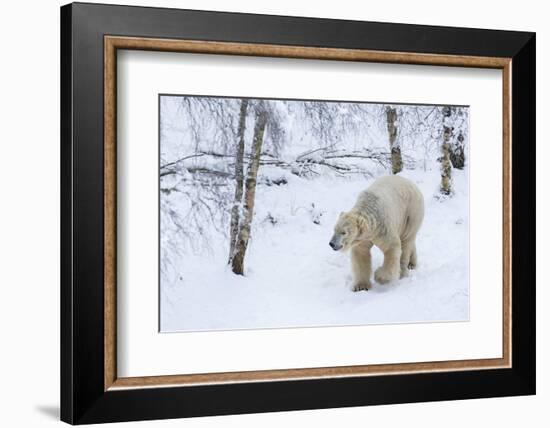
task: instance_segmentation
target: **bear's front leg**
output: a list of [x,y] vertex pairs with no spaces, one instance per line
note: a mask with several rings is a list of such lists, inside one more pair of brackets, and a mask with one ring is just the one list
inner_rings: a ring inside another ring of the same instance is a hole
[[353,279],[353,291],[357,292],[362,290],[366,291],[371,288],[372,284],[370,279],[371,275],[371,255],[370,251],[373,243],[367,242],[356,244],[351,250],[351,256]]
[[376,270],[375,275],[375,280],[381,284],[385,284],[399,278],[400,272],[401,243],[398,238],[391,241],[389,245],[385,246],[385,248],[381,248],[384,253],[384,260],[383,265]]

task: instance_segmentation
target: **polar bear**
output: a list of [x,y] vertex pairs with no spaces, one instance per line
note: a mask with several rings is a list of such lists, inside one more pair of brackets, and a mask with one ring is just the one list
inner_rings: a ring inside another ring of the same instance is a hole
[[424,202],[422,194],[416,185],[408,179],[394,175],[379,178],[368,188],[360,193],[354,207],[348,212],[341,213],[334,229],[334,233],[329,244],[334,251],[351,249],[351,261],[354,291],[367,290],[371,287],[371,248],[374,244],[384,252],[384,264],[377,269],[374,276],[376,281],[382,284],[407,276],[408,270],[416,268],[418,262],[415,239],[424,217]]

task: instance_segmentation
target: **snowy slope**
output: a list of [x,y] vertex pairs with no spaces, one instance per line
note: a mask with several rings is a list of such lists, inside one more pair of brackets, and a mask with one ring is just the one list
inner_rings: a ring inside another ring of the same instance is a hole
[[[469,318],[468,254],[468,186],[467,171],[453,171],[455,194],[452,198],[441,201],[434,198],[439,184],[439,170],[426,170],[405,171],[401,174],[417,183],[425,196],[426,216],[418,237],[419,268],[406,278],[387,285],[376,284],[367,292],[352,293],[349,254],[333,252],[328,244],[336,218],[340,212],[351,208],[358,193],[373,181],[360,177],[350,179],[320,178],[312,180],[291,176],[287,185],[279,186],[258,186],[252,237],[245,262],[246,277],[234,275],[227,267],[227,240],[211,240],[209,250],[196,254],[183,248],[176,263],[177,268],[165,273],[161,285],[161,331],[219,330],[418,322],[461,321]],[[382,263],[382,255],[376,247],[373,251],[373,270]]]

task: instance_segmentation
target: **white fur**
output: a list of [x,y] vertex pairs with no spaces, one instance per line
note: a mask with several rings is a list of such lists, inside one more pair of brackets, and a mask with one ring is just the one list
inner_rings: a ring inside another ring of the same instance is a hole
[[351,260],[354,283],[354,291],[370,289],[371,285],[371,261],[370,250],[374,244],[384,252],[384,264],[375,271],[375,280],[383,284],[408,275],[408,269],[414,269],[418,263],[415,241],[424,216],[424,202],[423,197],[417,186],[409,180],[396,175],[379,178],[367,189],[359,194],[356,204],[348,213],[342,213],[336,225],[331,244],[335,249],[351,249]]

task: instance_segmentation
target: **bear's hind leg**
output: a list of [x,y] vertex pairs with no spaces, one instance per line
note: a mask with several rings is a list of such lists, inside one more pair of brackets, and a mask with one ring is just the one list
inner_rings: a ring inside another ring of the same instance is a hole
[[412,250],[410,256],[409,262],[408,264],[408,268],[412,270],[416,269],[418,265],[417,256],[416,246],[414,241],[413,240],[412,246]]
[[412,257],[412,254],[414,250],[414,241],[407,241],[409,240],[401,242],[402,251],[400,261],[400,278],[408,277],[408,270],[410,267],[410,261]]
[[371,274],[371,255],[370,250],[372,245],[369,241],[364,243],[361,243],[354,246],[351,251],[351,256],[353,279],[353,291],[369,290],[372,285],[370,280]]

